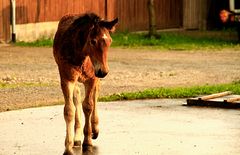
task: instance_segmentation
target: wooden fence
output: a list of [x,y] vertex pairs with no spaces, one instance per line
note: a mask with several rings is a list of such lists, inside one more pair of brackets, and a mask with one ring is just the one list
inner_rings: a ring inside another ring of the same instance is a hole
[[[119,16],[120,22],[117,29],[120,31],[131,31],[146,30],[148,27],[148,19],[147,0],[16,0],[16,24],[36,23],[41,22],[53,21],[57,21],[65,14],[75,14],[87,12],[94,12],[104,18],[108,19],[112,19]],[[157,29],[170,28],[177,28],[182,27],[183,16],[182,12],[183,4],[183,0],[155,0],[156,17]],[[10,0],[1,0],[0,5],[0,40],[8,41],[10,37]]]
[[[148,29],[148,16],[147,1],[149,0],[116,0],[115,7],[114,11],[116,12],[114,14],[120,18],[120,24],[119,26],[120,30],[126,30],[133,31],[144,30]],[[157,29],[173,28],[177,28],[182,27],[182,8],[183,0],[155,0],[156,21]]]
[[105,0],[16,0],[16,23],[18,24],[33,23],[51,21],[57,21],[65,14],[70,14],[68,13],[74,14],[92,11],[104,17],[105,15]]
[[0,43],[2,42],[6,42],[10,41],[10,1],[8,0],[0,0]]

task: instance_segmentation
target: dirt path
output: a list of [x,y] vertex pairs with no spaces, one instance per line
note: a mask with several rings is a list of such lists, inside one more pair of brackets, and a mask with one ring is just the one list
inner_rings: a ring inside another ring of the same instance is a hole
[[[118,93],[128,91],[136,91],[148,88],[163,87],[188,86],[231,82],[235,80],[240,80],[240,60],[240,51],[224,50],[219,52],[193,51],[168,51],[120,49],[111,49],[109,55],[110,74],[105,79],[101,79],[101,90],[100,95],[106,95],[114,93]],[[51,48],[27,48],[7,46],[8,47],[0,47],[0,83],[20,84],[18,87],[9,88],[0,88],[0,111],[4,111],[19,108],[24,108],[34,106],[55,104],[63,101],[63,99],[59,84],[59,77],[57,67],[54,61]],[[30,86],[22,85],[22,83],[32,83],[37,85]],[[42,83],[44,85],[38,85]]]

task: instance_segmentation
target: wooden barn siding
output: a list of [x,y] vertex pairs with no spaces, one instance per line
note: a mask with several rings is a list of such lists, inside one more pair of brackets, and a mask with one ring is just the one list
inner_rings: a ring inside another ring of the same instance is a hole
[[[118,16],[121,22],[119,25],[120,30],[127,30],[131,31],[142,30],[146,30],[148,27],[148,19],[147,0],[84,0],[27,0],[16,0],[17,4],[16,13],[17,24],[31,23],[49,21],[58,21],[64,14],[71,13],[83,13],[88,11],[92,11],[98,14],[102,17],[106,17],[109,19],[111,19]],[[155,0],[157,22],[157,28],[169,28],[178,27],[182,26],[182,0]]]
[[184,19],[183,23],[183,27],[187,29],[197,29],[198,27],[198,23],[199,13],[200,13],[198,8],[199,4],[199,0],[184,0],[184,15],[183,19]]
[[[123,31],[131,31],[148,30],[148,17],[147,0],[16,0],[16,24],[21,24],[42,22],[53,21],[58,21],[63,15],[68,14],[75,14],[87,12],[94,12],[98,14],[103,18],[112,19],[119,16],[120,23],[118,26],[118,30]],[[157,29],[171,28],[175,28],[182,27],[182,11],[183,0],[155,0],[156,19]],[[8,41],[10,37],[10,0],[0,0],[0,40]]]
[[39,22],[54,21],[58,21],[63,15],[68,14],[75,14],[87,12],[91,11],[96,13],[103,17],[105,16],[105,0],[16,0],[16,23],[18,24],[33,23]]
[[10,41],[10,1],[8,0],[0,0],[0,42],[6,42]]
[[197,29],[206,30],[207,28],[207,19],[210,6],[211,1],[207,0],[184,0],[183,5],[183,11],[184,9],[183,18],[183,27],[186,29]]
[[[148,28],[148,14],[147,1],[149,0],[117,0],[115,6],[115,12],[116,16],[120,18],[120,22],[119,26],[120,30],[127,30],[132,31],[143,30],[147,30]],[[177,28],[182,27],[182,0],[155,0],[156,22],[157,27],[158,29],[171,28]]]
[[157,0],[156,3],[156,12],[157,22],[158,28],[162,29],[163,28],[177,28],[182,27],[182,22],[183,18],[182,14],[183,10],[182,5],[183,7],[183,0]]

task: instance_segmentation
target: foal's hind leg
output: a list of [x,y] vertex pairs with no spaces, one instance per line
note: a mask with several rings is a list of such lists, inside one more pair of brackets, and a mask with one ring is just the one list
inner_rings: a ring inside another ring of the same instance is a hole
[[74,125],[75,130],[74,145],[75,146],[81,146],[81,133],[82,135],[81,126],[81,115],[82,107],[80,97],[80,89],[78,85],[76,84],[74,89],[73,96],[73,101],[76,109],[75,114],[75,127]]

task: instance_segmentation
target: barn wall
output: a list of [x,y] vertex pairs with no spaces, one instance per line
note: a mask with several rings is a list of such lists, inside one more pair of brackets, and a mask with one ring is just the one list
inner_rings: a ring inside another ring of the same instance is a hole
[[104,17],[105,13],[105,0],[16,0],[17,7],[16,8],[16,17],[17,21],[16,22],[17,24],[34,23],[41,22],[54,21],[58,21],[63,15],[68,14],[75,14],[87,12],[91,11],[96,13]]
[[37,23],[33,23],[21,24],[17,24],[16,27],[16,31],[17,41],[21,41],[30,42],[40,39],[49,38],[53,38],[57,29],[58,23],[59,22],[39,22]]
[[206,30],[207,28],[207,21],[210,5],[211,1],[209,0],[183,0],[183,28],[186,29],[195,29]]
[[[131,31],[148,30],[148,19],[147,0],[16,0],[16,23],[17,25],[16,30],[16,34],[17,40],[26,40],[26,38],[30,41],[35,39],[39,37],[44,37],[45,34],[50,34],[50,37],[52,37],[53,33],[56,29],[57,23],[62,16],[66,14],[77,14],[87,12],[94,12],[104,18],[112,19],[119,16],[120,23],[118,26],[118,31]],[[183,0],[155,0],[156,19],[157,29],[173,28],[177,28],[182,27],[182,6]],[[0,30],[0,39],[4,40],[6,41],[10,39],[10,0],[1,0],[0,4],[3,3],[5,4],[0,5],[0,23],[4,24],[5,28],[0,25],[2,30]],[[45,22],[52,24],[47,27]],[[46,27],[45,31],[43,27]],[[6,35],[2,36],[6,33]]]
[[183,22],[183,27],[186,29],[198,29],[199,12],[199,6],[198,8],[199,2],[199,0],[184,0],[183,7],[184,7],[183,10],[184,10],[183,17],[184,21]]
[[[121,19],[120,29],[125,30],[127,29],[131,31],[142,30],[146,30],[148,27],[148,19],[147,0],[87,0],[79,0],[75,1],[69,0],[38,0],[34,1],[30,0],[17,0],[18,4],[17,5],[16,13],[17,17],[17,24],[32,23],[51,21],[58,21],[64,14],[71,13],[81,13],[89,11],[92,11],[98,14],[102,17],[113,18],[117,16]],[[155,0],[156,17],[157,21],[158,28],[166,28],[177,27],[181,26],[182,16],[182,0]]]
[[0,0],[0,43],[2,42],[6,42],[10,41],[10,1],[8,0]]
[[[124,31],[125,30],[134,31],[143,30],[147,30],[148,28],[148,14],[147,1],[149,0],[119,0],[117,1],[116,2],[115,9],[115,14],[120,18],[121,22],[119,26],[120,30]],[[157,27],[158,29],[173,28],[177,28],[182,27],[182,0],[155,0],[156,21]]]

